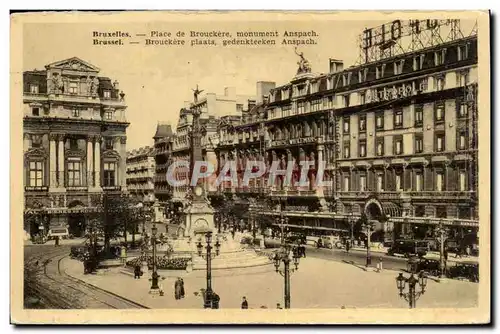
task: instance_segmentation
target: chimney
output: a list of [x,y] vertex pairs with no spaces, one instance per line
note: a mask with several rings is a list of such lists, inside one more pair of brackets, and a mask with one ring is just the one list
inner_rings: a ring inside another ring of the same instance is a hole
[[329,61],[330,66],[330,70],[329,73],[335,73],[343,71],[343,61],[330,58]]
[[276,87],[276,83],[275,82],[263,81],[258,81],[256,85],[256,91],[257,95],[256,98],[256,103],[259,104],[263,102],[263,100],[264,96],[268,96],[270,92],[270,90],[274,89]]
[[115,90],[119,90],[119,83],[116,79],[113,84]]

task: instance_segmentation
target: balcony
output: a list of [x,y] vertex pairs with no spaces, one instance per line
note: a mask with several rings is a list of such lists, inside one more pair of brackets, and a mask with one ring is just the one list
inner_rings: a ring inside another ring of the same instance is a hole
[[409,191],[404,193],[408,195],[413,199],[426,199],[447,200],[471,200],[476,193],[475,191]]
[[46,192],[48,191],[48,187],[46,186],[25,186],[24,191],[27,192]]

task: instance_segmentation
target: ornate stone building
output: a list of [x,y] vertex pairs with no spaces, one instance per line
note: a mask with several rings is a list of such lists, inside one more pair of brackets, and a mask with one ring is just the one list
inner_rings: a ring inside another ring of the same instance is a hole
[[23,89],[24,115],[23,124],[24,142],[25,230],[32,235],[56,226],[67,227],[72,234],[81,235],[85,229],[87,213],[96,211],[102,200],[103,194],[118,195],[126,191],[126,129],[129,124],[126,119],[125,94],[119,88],[118,82],[99,75],[100,69],[78,58],[75,57],[46,65],[44,70],[23,72]]
[[153,147],[147,146],[128,152],[127,157],[127,189],[132,198],[139,202],[148,203],[152,203],[155,201],[154,186],[155,166],[156,168],[155,159],[155,151]]

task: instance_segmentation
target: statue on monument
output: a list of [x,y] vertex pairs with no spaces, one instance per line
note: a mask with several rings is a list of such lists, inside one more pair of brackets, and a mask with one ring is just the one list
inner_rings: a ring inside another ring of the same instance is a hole
[[300,60],[296,63],[300,66],[299,67],[296,74],[309,73],[311,72],[311,67],[309,61],[304,57],[304,53],[302,52],[299,53],[297,50],[297,47],[295,47],[295,54],[300,57]]
[[199,90],[198,86],[197,84],[196,89],[192,89],[194,97],[194,103],[197,103],[198,101],[198,96],[205,90]]

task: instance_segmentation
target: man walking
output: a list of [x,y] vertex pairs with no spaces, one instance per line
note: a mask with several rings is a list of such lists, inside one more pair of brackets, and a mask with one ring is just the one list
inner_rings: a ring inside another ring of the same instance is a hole
[[243,296],[243,300],[241,305],[241,309],[248,309],[248,303],[245,296],[244,298]]
[[141,273],[141,268],[139,264],[136,264],[134,268],[134,279],[140,279]]

